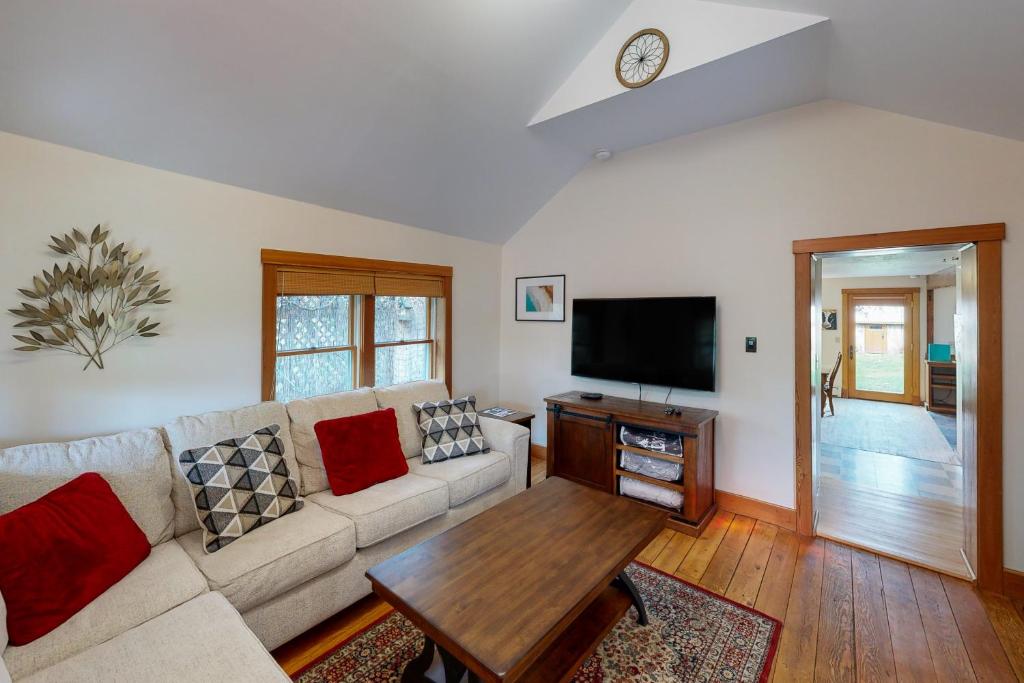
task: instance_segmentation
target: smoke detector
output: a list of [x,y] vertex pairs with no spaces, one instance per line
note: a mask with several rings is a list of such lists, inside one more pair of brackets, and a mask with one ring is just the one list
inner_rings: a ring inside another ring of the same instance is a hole
[[593,153],[593,158],[599,161],[606,161],[612,157],[612,152],[605,148],[599,148]]

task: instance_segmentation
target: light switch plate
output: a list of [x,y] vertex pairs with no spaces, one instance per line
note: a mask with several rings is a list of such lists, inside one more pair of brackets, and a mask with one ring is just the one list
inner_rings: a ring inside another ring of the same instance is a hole
[[745,342],[745,348],[746,352],[751,353],[757,353],[757,337],[746,337]]

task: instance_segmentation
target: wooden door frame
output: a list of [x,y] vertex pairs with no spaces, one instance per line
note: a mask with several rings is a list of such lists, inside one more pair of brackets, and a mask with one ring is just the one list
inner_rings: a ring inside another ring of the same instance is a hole
[[978,367],[977,388],[977,508],[977,583],[980,588],[1003,593],[1003,443],[1002,274],[1001,270],[1002,242],[1005,238],[1005,223],[988,224],[910,230],[793,241],[795,285],[795,489],[797,531],[804,535],[812,535],[814,515],[812,465],[812,419],[818,398],[813,390],[811,346],[811,331],[821,322],[813,319],[811,265],[812,255],[858,250],[976,243],[978,251],[978,355],[987,361]]
[[[921,405],[920,310],[920,288],[843,288],[842,293],[843,309],[843,319],[841,325],[841,349],[847,357],[847,362],[842,367],[842,396],[847,396],[852,386],[855,373],[855,360],[849,356],[848,349],[851,344],[850,331],[852,311],[851,300],[856,299],[877,297],[881,299],[890,299],[911,297],[909,323],[910,333],[904,333],[904,354],[910,356],[909,369],[908,374],[905,359],[905,387],[911,390],[902,394],[907,398],[895,401],[883,394],[876,396],[874,391],[860,397],[865,399]],[[912,346],[910,353],[905,349],[909,341]]]

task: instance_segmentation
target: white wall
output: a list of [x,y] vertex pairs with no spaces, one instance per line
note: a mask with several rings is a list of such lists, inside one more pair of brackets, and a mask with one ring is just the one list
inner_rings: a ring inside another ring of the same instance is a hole
[[954,316],[956,312],[956,306],[957,298],[955,285],[933,289],[933,322],[934,326],[933,333],[933,342],[954,345]]
[[[714,294],[720,303],[718,392],[675,392],[675,402],[720,410],[717,450],[716,487],[785,506],[794,505],[793,442],[793,239],[936,226],[1006,221],[1009,236],[1004,245],[1005,490],[1006,554],[1008,565],[1024,569],[1024,421],[1024,367],[1014,350],[1024,339],[1024,320],[1015,296],[1024,286],[1024,192],[1024,143],[834,101],[827,100],[619,154],[607,163],[593,163],[564,188],[505,247],[502,254],[501,401],[543,412],[543,396],[575,388],[591,388],[625,396],[635,395],[635,386],[570,377],[570,323],[514,322],[513,289],[515,276],[566,273],[568,297]],[[744,353],[743,337],[759,336],[759,353]],[[543,423],[535,422],[537,441],[545,443]]]
[[[920,290],[920,305],[918,325],[918,352],[921,382],[919,395],[923,398],[926,392],[926,378],[927,374],[925,360],[927,333],[926,283],[925,278],[892,277],[822,278],[822,309],[832,308],[837,311],[838,330],[822,330],[821,345],[822,370],[829,373],[841,348],[842,323],[844,315],[842,289],[883,288],[916,288]],[[836,377],[836,386],[841,388],[843,383],[843,367]],[[823,265],[827,271],[828,265],[827,259]],[[844,364],[848,362],[848,357],[844,357]]]
[[0,306],[4,311],[21,303],[16,291],[57,256],[45,247],[50,234],[107,222],[114,237],[146,250],[148,262],[160,270],[163,284],[171,289],[172,304],[156,309],[164,336],[128,342],[108,354],[105,371],[82,371],[81,358],[58,352],[20,353],[12,350],[17,343],[8,336],[17,319],[3,312],[6,342],[0,343],[0,445],[78,437],[159,424],[181,414],[235,407],[260,401],[261,247],[454,265],[454,389],[461,393],[477,393],[482,403],[497,399],[499,246],[449,236],[157,170],[7,134],[0,134]]

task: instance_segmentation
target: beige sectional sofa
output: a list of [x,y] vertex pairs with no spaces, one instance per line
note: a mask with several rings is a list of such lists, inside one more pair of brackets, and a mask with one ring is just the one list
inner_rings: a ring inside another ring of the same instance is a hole
[[[8,676],[18,681],[288,681],[268,652],[371,592],[364,571],[382,560],[471,517],[525,488],[529,441],[528,429],[481,416],[482,429],[492,452],[426,465],[420,462],[420,438],[412,403],[448,398],[444,383],[428,381],[298,400],[287,404],[269,402],[235,410],[179,418],[164,427],[66,443],[19,446],[0,451],[0,514],[31,501],[85,471],[97,471],[105,477],[154,547],[149,557],[130,574],[51,633],[23,647],[9,646],[0,599],[0,683]],[[175,464],[179,452],[251,432],[278,423],[288,466],[299,482],[306,506],[246,535],[213,554],[206,554],[189,491]],[[403,451],[410,460],[410,474],[350,495],[334,497],[329,488],[312,426],[319,420],[368,412],[380,408],[395,407]]]

